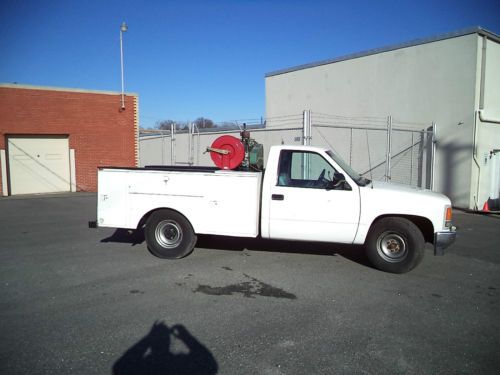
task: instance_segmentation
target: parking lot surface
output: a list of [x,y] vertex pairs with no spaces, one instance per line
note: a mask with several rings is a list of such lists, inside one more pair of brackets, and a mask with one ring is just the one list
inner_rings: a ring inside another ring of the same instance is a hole
[[500,372],[500,218],[455,211],[454,221],[460,231],[457,240],[444,257],[434,257],[430,245],[423,263],[410,273],[399,275],[384,273],[369,266],[361,248],[335,245],[246,240],[200,236],[194,253],[183,259],[172,261],[155,258],[148,252],[141,234],[105,228],[88,229],[87,222],[96,218],[96,198],[94,194],[71,194],[59,196],[0,198],[0,336],[0,374],[334,374],[338,373],[383,374],[395,373],[496,374]]

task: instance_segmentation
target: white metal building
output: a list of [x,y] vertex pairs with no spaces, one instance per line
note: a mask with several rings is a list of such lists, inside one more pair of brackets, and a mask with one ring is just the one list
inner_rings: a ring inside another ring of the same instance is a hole
[[[435,149],[432,186],[434,190],[447,194],[456,207],[482,209],[485,203],[498,204],[500,185],[500,36],[478,27],[431,38],[413,41],[399,45],[374,50],[273,72],[266,75],[266,119],[270,120],[309,110],[313,113],[320,113],[337,116],[380,117],[390,115],[395,118],[421,124],[435,124]],[[380,143],[379,148],[386,148],[385,143]]]

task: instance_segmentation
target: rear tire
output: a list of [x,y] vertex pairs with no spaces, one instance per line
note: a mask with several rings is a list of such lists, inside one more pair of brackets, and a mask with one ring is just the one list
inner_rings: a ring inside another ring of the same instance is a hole
[[159,258],[168,259],[176,259],[184,257],[193,251],[196,241],[196,236],[192,227],[188,220],[178,212],[166,209],[164,209],[153,212],[146,222],[145,231],[145,237],[148,248],[151,253]]
[[425,241],[422,233],[418,227],[408,219],[395,217],[393,218],[384,218],[376,222],[370,230],[365,243],[366,253],[372,264],[377,268],[383,271],[393,273],[404,273],[409,271],[416,267],[423,259],[425,252]]

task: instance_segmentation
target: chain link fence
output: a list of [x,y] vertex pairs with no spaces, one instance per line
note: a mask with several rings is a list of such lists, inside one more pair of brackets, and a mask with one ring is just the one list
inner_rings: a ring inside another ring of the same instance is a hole
[[432,188],[432,179],[433,135],[432,124],[412,123],[399,121],[390,117],[353,117],[329,115],[318,113],[311,113],[311,145],[330,148],[338,154],[363,176],[375,180],[395,182],[413,186]]
[[[387,117],[353,117],[332,115],[313,112],[309,114],[309,120],[302,114],[272,117],[267,118],[263,128],[249,128],[253,138],[264,146],[264,154],[266,158],[272,145],[298,145],[307,144],[332,149],[362,175],[373,180],[390,181],[418,187],[432,188],[433,129],[432,124],[410,123]],[[142,133],[139,140],[140,165],[214,165],[205,149],[218,137],[226,134],[239,138],[241,127],[211,131],[200,131],[193,126],[188,133],[177,133],[169,131]]]

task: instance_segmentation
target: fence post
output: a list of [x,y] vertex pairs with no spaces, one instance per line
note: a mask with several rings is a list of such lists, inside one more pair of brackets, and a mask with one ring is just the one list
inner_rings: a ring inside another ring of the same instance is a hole
[[411,134],[411,138],[410,157],[410,182],[409,184],[411,187],[412,183],[413,167],[413,163],[414,145],[414,133],[412,130]]
[[165,162],[165,135],[162,131],[161,136],[161,164],[163,165],[167,164]]
[[303,113],[303,145],[307,145],[306,146],[311,144],[311,111],[309,110],[304,110]]
[[[311,119],[311,115],[310,110],[304,110],[303,113],[303,142],[302,142],[304,146],[310,145]],[[309,162],[310,164],[309,155],[305,152],[302,156],[302,179],[309,179]]]
[[349,153],[350,151],[349,160],[349,165],[352,165],[352,155],[353,139],[353,129],[351,126],[350,131],[350,149]]
[[188,132],[188,165],[191,166],[192,166],[193,162],[192,153],[193,139],[193,123],[189,123]]
[[200,144],[200,132],[198,127],[195,122],[194,124],[193,122],[193,133],[192,135],[193,139],[192,152],[192,156],[193,164],[195,159],[194,154],[195,154],[194,139],[194,132],[196,128],[196,136],[197,134],[196,143],[196,165],[199,165]]
[[427,133],[424,129],[421,133],[422,135],[422,154],[421,158],[422,168],[422,174],[420,187],[425,189],[426,187],[427,189],[428,170],[429,138]]
[[432,133],[431,140],[432,144],[431,145],[431,167],[430,165],[431,170],[431,174],[430,189],[434,191],[435,173],[435,159],[436,155],[435,150],[437,139],[436,140],[437,134],[437,130],[436,123],[432,121]]
[[387,141],[386,148],[387,146],[386,153],[386,166],[385,181],[389,181],[391,178],[391,163],[392,143],[391,145],[392,139],[392,115],[389,115],[387,121]]
[[170,141],[171,155],[171,165],[175,165],[176,162],[175,157],[175,129],[176,125],[177,124],[173,123],[171,125],[171,137]]

